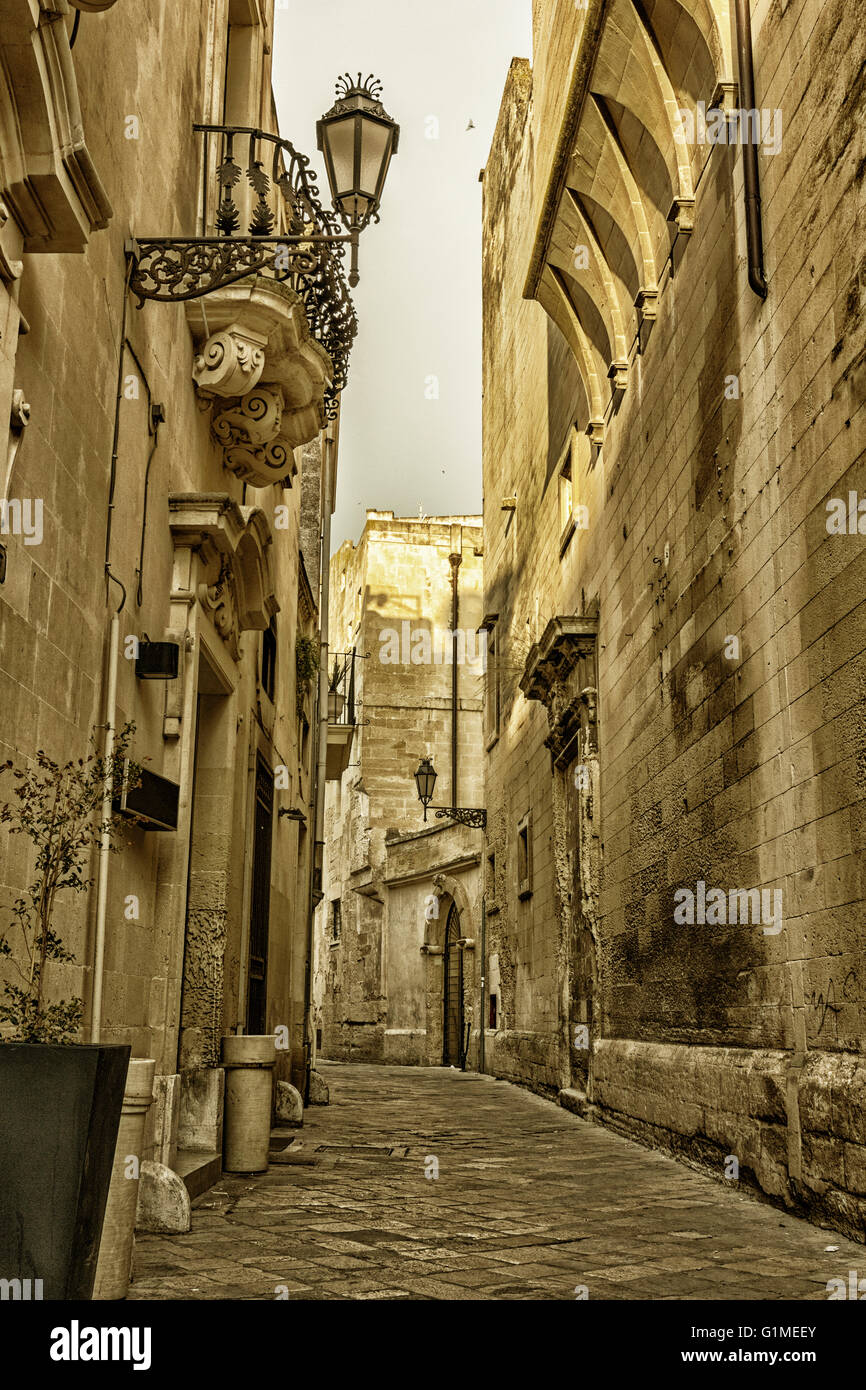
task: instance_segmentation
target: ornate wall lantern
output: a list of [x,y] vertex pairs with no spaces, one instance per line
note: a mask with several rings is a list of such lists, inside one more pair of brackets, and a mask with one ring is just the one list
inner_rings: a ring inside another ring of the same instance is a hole
[[337,102],[317,123],[317,146],[323,153],[334,207],[352,236],[352,264],[349,282],[353,288],[358,282],[358,237],[372,219],[378,221],[378,211],[391,159],[398,149],[399,127],[381,104],[381,82],[370,74],[362,84],[360,72],[356,84],[348,74],[337,82]]
[[[422,761],[414,776],[418,792],[418,796],[424,808],[424,821],[428,820],[426,813],[432,802],[437,773],[428,754]],[[446,818],[471,827],[484,829],[487,823],[486,810],[482,808],[451,807],[435,808],[436,819]]]
[[428,755],[422,761],[414,775],[418,792],[418,796],[424,808],[424,822],[427,820],[426,812],[432,801],[437,774]]

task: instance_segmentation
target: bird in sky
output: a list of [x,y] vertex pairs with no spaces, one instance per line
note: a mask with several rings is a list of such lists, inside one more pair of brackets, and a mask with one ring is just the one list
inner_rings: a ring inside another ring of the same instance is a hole
[[469,123],[466,128],[467,131],[471,130],[476,128],[474,121],[470,117]]

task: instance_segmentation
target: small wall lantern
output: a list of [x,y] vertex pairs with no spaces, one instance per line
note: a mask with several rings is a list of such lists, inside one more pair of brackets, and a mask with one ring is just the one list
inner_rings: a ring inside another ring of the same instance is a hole
[[426,811],[432,802],[437,775],[429,755],[422,760],[415,774],[415,779],[419,798],[424,808],[424,822],[427,818]]
[[136,678],[143,680],[161,680],[165,681],[177,679],[179,670],[179,645],[173,642],[152,642],[146,638],[139,642],[135,668]]

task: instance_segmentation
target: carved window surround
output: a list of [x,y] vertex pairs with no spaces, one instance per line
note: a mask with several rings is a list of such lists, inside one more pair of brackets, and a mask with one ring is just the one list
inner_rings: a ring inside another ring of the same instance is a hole
[[203,410],[210,408],[213,439],[222,446],[225,468],[254,487],[290,486],[297,469],[293,450],[313,440],[325,424],[325,393],[334,375],[329,355],[311,335],[301,299],[288,285],[262,277],[252,277],[186,303],[187,318],[197,348],[193,376]]
[[24,253],[81,252],[92,231],[106,227],[113,211],[85,143],[77,87],[66,24],[68,0],[0,0],[0,197],[20,230]]
[[199,602],[236,663],[240,658],[240,634],[248,630],[265,631],[279,608],[274,591],[271,530],[265,513],[258,507],[242,507],[225,494],[174,494],[169,497],[170,525],[175,549],[171,601]]
[[597,661],[598,617],[565,616],[552,618],[540,640],[529,651],[520,685],[525,698],[541,700],[547,710],[550,733],[544,744],[550,748],[555,766],[561,769],[570,765],[575,759],[589,756],[597,752]]

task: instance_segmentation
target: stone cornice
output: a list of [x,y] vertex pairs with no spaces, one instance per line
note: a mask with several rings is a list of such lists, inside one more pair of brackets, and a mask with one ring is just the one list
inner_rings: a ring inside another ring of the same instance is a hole
[[541,700],[546,707],[550,732],[545,742],[557,767],[564,768],[579,758],[591,755],[597,748],[597,653],[598,617],[565,616],[552,619],[538,643],[530,649],[520,686],[526,698]]
[[105,227],[113,212],[85,143],[76,79],[66,25],[68,8],[64,0],[37,6],[24,0],[0,0],[0,127],[5,135],[0,155],[0,194],[21,231],[25,253],[58,253],[83,251],[91,231]]

